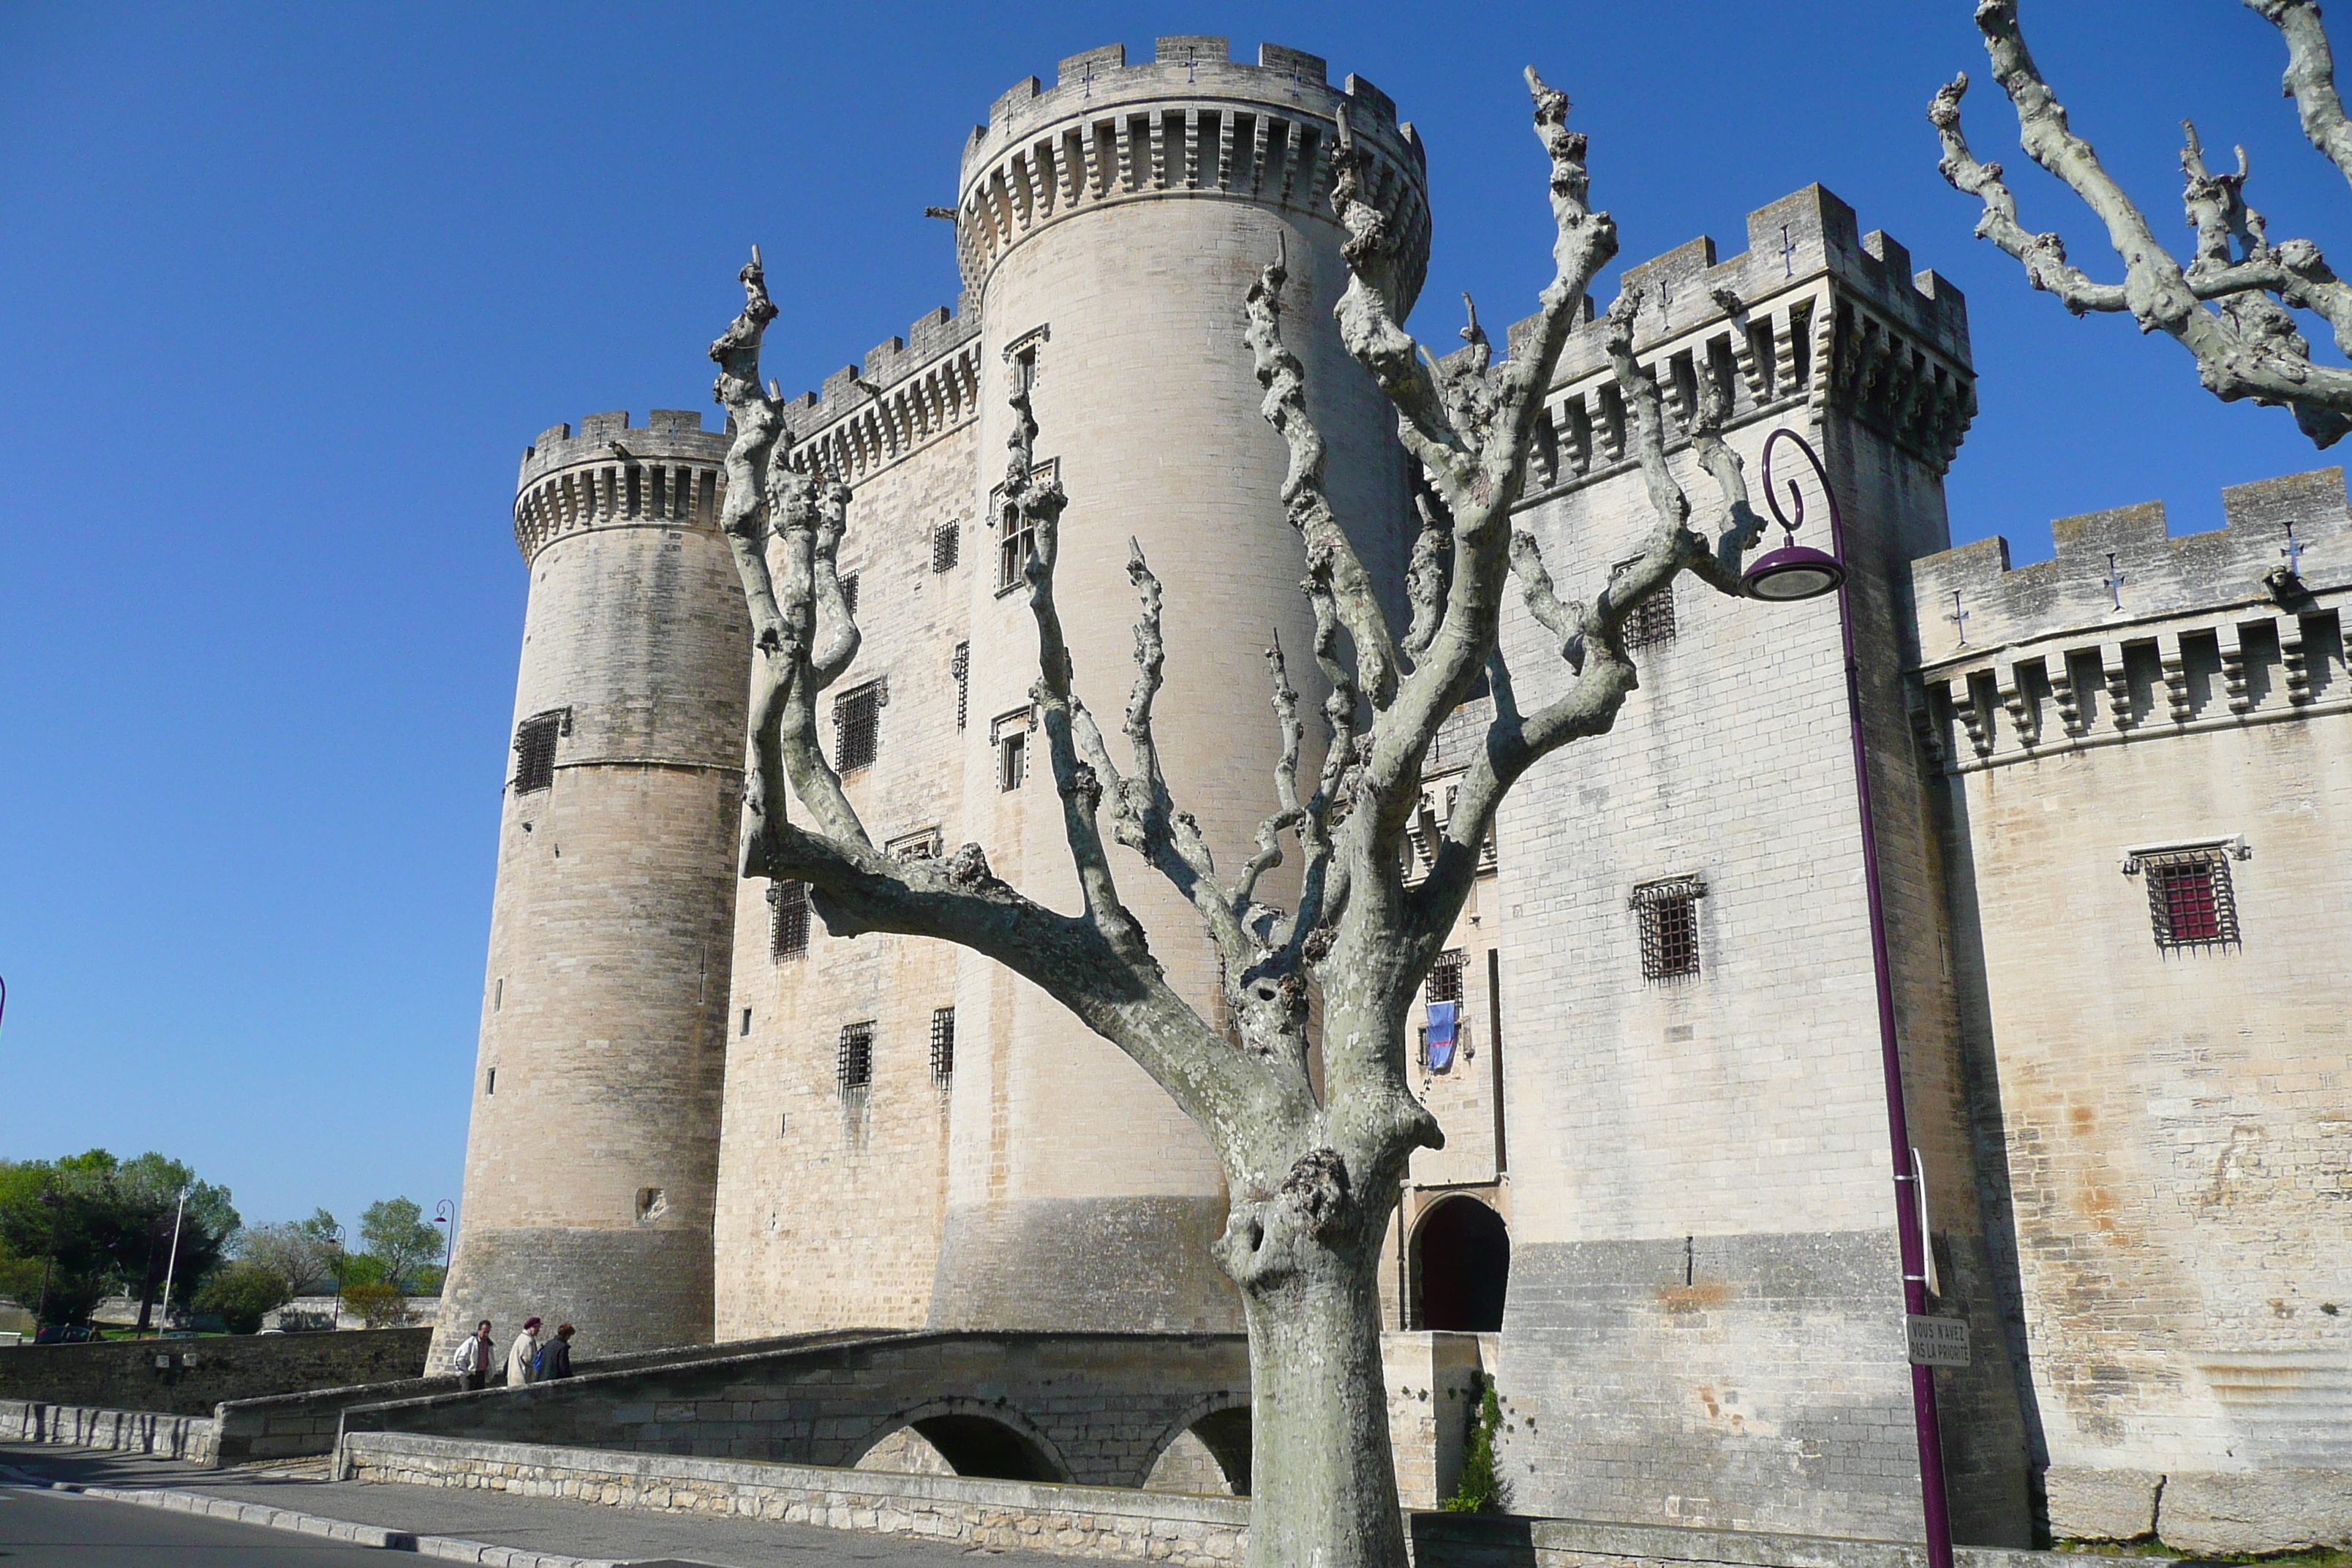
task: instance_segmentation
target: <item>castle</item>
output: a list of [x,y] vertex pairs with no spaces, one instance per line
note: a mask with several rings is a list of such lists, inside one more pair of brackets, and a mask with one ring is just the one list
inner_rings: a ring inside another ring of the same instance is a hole
[[[1740,255],[1698,240],[1625,271],[1645,292],[1636,347],[1680,412],[1706,370],[1737,393],[1729,439],[1748,462],[1784,426],[1820,447],[1843,509],[1879,885],[1937,1314],[1968,1324],[1969,1364],[1937,1373],[1954,1512],[1963,1540],[2133,1536],[2226,1521],[2352,1517],[2352,1133],[2344,935],[2352,929],[2352,703],[2337,615],[2352,583],[2352,515],[2337,469],[2229,490],[2224,530],[2174,539],[2156,506],[2061,521],[2054,561],[2011,570],[2000,540],[1950,550],[1941,483],[1976,406],[1963,300],[1815,186],[1753,212]],[[734,878],[744,738],[748,622],[717,519],[727,435],[662,410],[551,427],[525,452],[513,515],[530,583],[458,1242],[439,1337],[548,1310],[614,1350],[841,1328],[1234,1330],[1239,1302],[1207,1255],[1225,1199],[1206,1142],[1139,1069],[1020,981],[970,954],[907,938],[831,939],[798,887]],[[1539,766],[1503,806],[1487,869],[1427,991],[1460,1020],[1419,1075],[1448,1142],[1415,1155],[1383,1280],[1397,1387],[1425,1399],[1465,1352],[1501,1389],[1497,1461],[1519,1512],[1913,1540],[1920,1506],[1864,868],[1836,600],[1778,606],[1687,594],[1643,612],[1641,686],[1613,731]],[[954,234],[964,293],[787,406],[791,462],[853,487],[842,564],[865,644],[833,702],[833,757],[861,815],[911,857],[978,841],[999,874],[1050,903],[1075,889],[1028,708],[1035,638],[1016,588],[1024,542],[992,521],[1007,364],[1031,378],[1044,454],[1070,494],[1057,582],[1084,698],[1114,711],[1130,675],[1127,539],[1139,537],[1168,583],[1169,676],[1157,723],[1171,773],[1219,854],[1237,857],[1266,805],[1275,748],[1257,658],[1267,628],[1307,644],[1297,545],[1276,496],[1285,463],[1240,344],[1242,292],[1280,242],[1291,257],[1290,309],[1344,526],[1401,602],[1409,478],[1384,400],[1339,347],[1328,310],[1346,278],[1327,197],[1338,112],[1366,146],[1416,288],[1431,226],[1420,139],[1377,89],[1299,51],[1191,37],[1081,53],[998,98],[963,148]],[[1596,323],[1588,320],[1560,359],[1522,512],[1556,572],[1590,584],[1633,552],[1651,517]],[[1173,896],[1137,905],[1173,979],[1213,1005],[1214,956]],[[1554,678],[1541,629],[1513,603],[1504,648],[1530,687]],[[1485,698],[1439,742],[1427,784],[1438,818]]]

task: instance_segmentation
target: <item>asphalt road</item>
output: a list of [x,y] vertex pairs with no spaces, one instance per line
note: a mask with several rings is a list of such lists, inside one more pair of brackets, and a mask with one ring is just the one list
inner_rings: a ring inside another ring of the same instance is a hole
[[7,1568],[158,1568],[165,1564],[204,1568],[252,1564],[258,1568],[383,1568],[388,1554],[373,1549],[154,1508],[16,1486],[0,1486],[0,1564]]

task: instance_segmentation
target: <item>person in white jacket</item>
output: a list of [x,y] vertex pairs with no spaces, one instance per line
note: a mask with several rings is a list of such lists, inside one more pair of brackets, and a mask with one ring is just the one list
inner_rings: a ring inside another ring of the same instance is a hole
[[521,1331],[513,1342],[508,1356],[506,1386],[511,1389],[526,1386],[532,1381],[534,1365],[539,1347],[538,1331],[542,1321],[537,1315],[526,1319]]
[[463,1388],[468,1391],[478,1391],[487,1386],[488,1375],[495,1354],[491,1321],[484,1320],[478,1324],[476,1331],[461,1343],[450,1360],[452,1368],[460,1377]]

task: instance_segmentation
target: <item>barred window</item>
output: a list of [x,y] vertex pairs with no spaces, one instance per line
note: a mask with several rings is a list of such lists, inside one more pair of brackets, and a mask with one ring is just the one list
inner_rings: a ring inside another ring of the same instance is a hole
[[2227,846],[2212,845],[2133,855],[2126,858],[2126,871],[2137,871],[2145,878],[2155,942],[2162,950],[2236,945],[2240,937]]
[[[1623,623],[1623,642],[1629,649],[1673,640],[1677,633],[1672,581],[1671,577],[1633,610]],[[1639,563],[1640,556],[1617,563],[1612,574],[1612,582]]]
[[1426,1000],[1432,1003],[1462,1002],[1467,953],[1462,949],[1450,949],[1441,953],[1433,963],[1426,981]]
[[519,795],[551,788],[559,736],[569,731],[571,712],[568,708],[543,712],[523,721],[518,727],[512,746],[518,761],[512,784]]
[[874,680],[835,699],[836,751],[835,766],[844,774],[873,764],[878,747],[878,714],[887,699],[883,682]]
[[1706,890],[1697,876],[1689,876],[1647,884],[1634,889],[1631,902],[1638,921],[1643,979],[1669,980],[1699,974],[1696,902]]
[[957,685],[956,726],[959,731],[966,729],[970,690],[970,643],[957,644],[951,662],[951,674]]
[[936,574],[944,574],[956,568],[960,560],[961,524],[955,521],[939,524],[934,530],[931,545],[931,570]]
[[805,884],[798,880],[779,880],[772,883],[767,895],[772,910],[771,934],[771,957],[775,962],[806,953],[810,936],[810,910]]
[[933,1085],[944,1089],[950,1084],[953,1073],[955,1043],[955,1009],[950,1006],[933,1009],[930,1028],[930,1069]]
[[872,1084],[876,1023],[870,1020],[844,1026],[839,1037],[836,1063],[838,1089],[845,1096],[866,1089]]
[[852,573],[840,577],[839,584],[844,604],[853,620],[857,612],[859,596],[859,574]]

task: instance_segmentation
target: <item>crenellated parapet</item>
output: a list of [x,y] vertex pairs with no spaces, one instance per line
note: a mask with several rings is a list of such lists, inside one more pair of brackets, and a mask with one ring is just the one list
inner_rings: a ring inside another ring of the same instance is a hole
[[659,409],[650,412],[646,427],[630,427],[625,410],[584,417],[576,436],[568,423],[548,428],[522,455],[514,512],[516,541],[527,561],[561,535],[593,527],[671,525],[715,531],[724,483],[723,462],[731,437],[725,432],[704,431],[699,412]]
[[1370,200],[1389,215],[1401,258],[1406,309],[1425,275],[1431,225],[1423,144],[1384,92],[1353,75],[1336,89],[1328,83],[1324,59],[1277,45],[1262,45],[1256,65],[1232,60],[1223,37],[1181,36],[1158,38],[1152,61],[1129,64],[1122,44],[1088,50],[1063,60],[1052,89],[1028,77],[997,100],[963,150],[956,235],[965,287],[974,296],[999,258],[1037,230],[1094,208],[1124,202],[1173,199],[1240,199],[1336,221],[1329,205],[1338,114],[1345,109],[1351,133],[1371,155]]
[[826,377],[820,390],[805,393],[784,405],[785,428],[792,444],[787,460],[801,472],[821,472],[852,485],[971,421],[977,416],[982,389],[976,312],[954,313],[943,306],[913,322],[906,338],[891,337],[867,353],[860,363],[845,366]]
[[2055,521],[2053,560],[2011,568],[2007,539],[1997,536],[1912,563],[1922,703],[1915,717],[1932,762],[1951,773],[2022,762],[2053,752],[2352,709],[2345,680],[2340,611],[2352,595],[2352,515],[2340,467],[2224,489],[2225,527],[2196,535],[2171,536],[2162,502],[2144,503]]
[[[1643,293],[1635,331],[1635,355],[1656,374],[1671,418],[1685,424],[1707,376],[1731,388],[1734,422],[1769,413],[1843,414],[1882,435],[1941,475],[1953,458],[1977,410],[1965,305],[1959,290],[1930,270],[1913,274],[1906,248],[1882,232],[1861,234],[1853,210],[1820,185],[1811,185],[1748,215],[1748,249],[1723,259],[1706,236],[1625,269],[1622,283]],[[1609,371],[1603,322],[1591,300],[1564,347],[1538,434],[1530,494],[1604,476],[1633,464],[1628,411]],[[1515,353],[1531,328],[1533,318],[1513,324],[1507,338]]]

